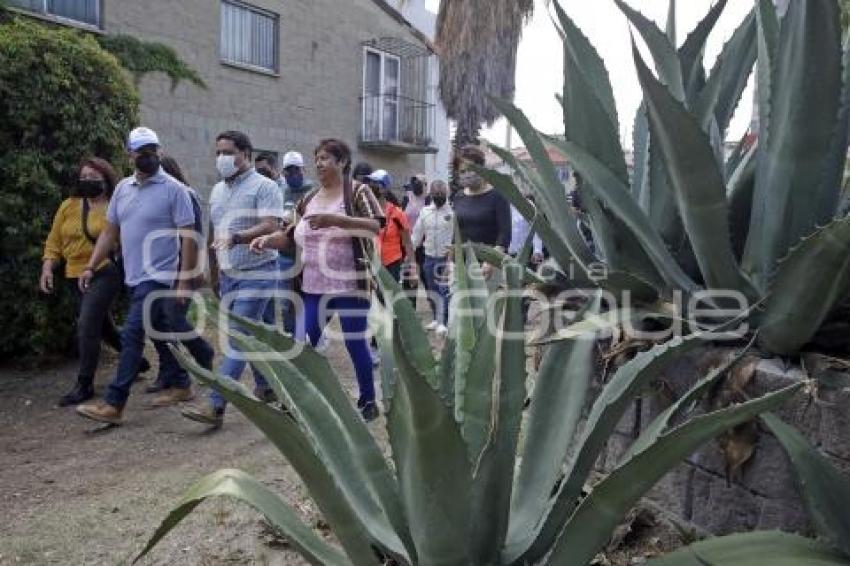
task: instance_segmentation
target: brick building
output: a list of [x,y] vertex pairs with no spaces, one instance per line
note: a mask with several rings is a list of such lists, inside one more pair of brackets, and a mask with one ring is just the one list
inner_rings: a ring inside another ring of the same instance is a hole
[[29,15],[98,33],[125,34],[170,45],[206,81],[207,90],[183,82],[172,92],[170,79],[157,73],[145,76],[140,84],[142,123],[158,131],[167,151],[180,161],[194,185],[206,196],[216,179],[213,150],[216,133],[235,128],[247,132],[257,149],[283,153],[291,149],[301,151],[310,165],[313,147],[320,138],[333,136],[346,140],[355,152],[355,160],[365,160],[392,173],[398,185],[415,173],[445,177],[449,144],[447,121],[437,98],[437,63],[430,42],[435,15],[425,9],[423,0],[407,0],[398,7],[384,0],[143,0],[8,0],[9,6]]

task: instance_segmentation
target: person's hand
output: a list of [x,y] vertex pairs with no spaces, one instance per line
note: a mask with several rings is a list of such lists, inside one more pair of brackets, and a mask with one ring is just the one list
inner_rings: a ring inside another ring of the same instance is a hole
[[314,214],[303,218],[308,222],[311,229],[316,230],[333,227],[343,228],[347,218],[345,215],[328,213],[321,214]]
[[232,236],[228,235],[228,236],[215,239],[211,245],[212,250],[228,250],[232,248],[234,244]]
[[492,265],[486,262],[481,264],[481,273],[485,280],[489,280],[493,273],[494,269]]
[[52,269],[43,268],[40,276],[39,285],[40,290],[44,293],[49,294],[53,293],[54,289],[54,275]]
[[191,280],[187,279],[181,279],[177,281],[176,290],[178,294],[176,298],[176,302],[180,305],[184,305],[188,299],[193,290]]
[[270,240],[271,235],[264,235],[253,239],[249,245],[249,250],[255,253],[260,253],[266,249],[267,249],[269,238]]
[[86,293],[89,288],[94,275],[94,270],[88,266],[83,272],[78,279],[78,286],[81,292]]

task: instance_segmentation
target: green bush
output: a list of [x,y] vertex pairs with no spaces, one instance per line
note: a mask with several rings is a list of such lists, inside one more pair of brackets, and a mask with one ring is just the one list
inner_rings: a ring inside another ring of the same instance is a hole
[[43,245],[55,212],[75,178],[77,164],[85,155],[96,155],[107,159],[120,169],[126,165],[123,137],[137,123],[139,98],[133,85],[114,57],[102,49],[93,38],[75,30],[52,28],[15,18],[0,26],[0,198],[0,281],[0,324],[7,332],[0,345],[0,356],[37,355],[64,350],[73,332],[73,302],[64,285],[57,284],[57,295],[48,298],[40,294],[37,287]]

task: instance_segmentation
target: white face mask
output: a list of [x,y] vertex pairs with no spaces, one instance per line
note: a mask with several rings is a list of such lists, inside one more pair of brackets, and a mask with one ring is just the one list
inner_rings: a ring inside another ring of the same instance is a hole
[[222,178],[227,179],[232,177],[239,171],[235,163],[235,155],[219,155],[216,159],[216,167]]

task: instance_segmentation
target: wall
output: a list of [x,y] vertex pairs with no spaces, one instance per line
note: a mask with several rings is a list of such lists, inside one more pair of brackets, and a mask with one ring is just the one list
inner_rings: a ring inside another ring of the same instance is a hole
[[357,144],[361,121],[360,102],[363,60],[361,42],[377,37],[392,36],[418,42],[409,31],[369,0],[254,0],[252,4],[279,14],[279,76],[271,76],[222,64],[219,57],[219,1],[203,0],[165,1],[104,0],[104,28],[107,33],[124,33],[169,44],[202,75],[209,88],[205,90],[183,83],[172,93],[168,77],[149,75],[141,83],[143,123],[158,132],[167,150],[185,167],[193,184],[206,196],[216,180],[213,152],[215,134],[223,130],[238,129],[247,133],[256,147],[283,152],[294,149],[304,153],[310,176],[314,174],[311,157],[316,142],[323,137],[341,137],[351,146],[357,160],[366,159],[375,166],[388,169],[399,180],[425,170],[426,156],[359,151]]

